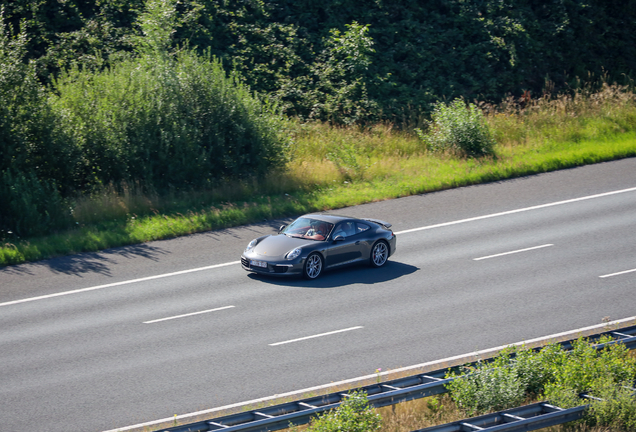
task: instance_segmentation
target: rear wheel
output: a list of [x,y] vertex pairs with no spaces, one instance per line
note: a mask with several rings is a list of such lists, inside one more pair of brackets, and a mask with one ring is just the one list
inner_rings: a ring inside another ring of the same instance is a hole
[[317,253],[311,253],[307,258],[303,270],[304,277],[308,279],[315,279],[322,273],[323,267],[323,261],[321,255]]
[[387,243],[381,240],[374,244],[371,254],[370,261],[371,265],[376,268],[383,266],[387,262],[388,258],[389,250]]

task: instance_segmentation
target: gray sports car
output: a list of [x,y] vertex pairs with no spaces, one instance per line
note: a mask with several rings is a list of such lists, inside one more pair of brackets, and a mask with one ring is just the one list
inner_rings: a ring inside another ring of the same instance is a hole
[[281,226],[278,234],[259,237],[250,242],[241,257],[241,265],[245,270],[261,274],[276,275],[301,275],[309,279],[314,279],[321,275],[323,270],[354,263],[368,261],[372,267],[382,267],[396,250],[396,237],[390,228],[391,224],[379,220],[320,214],[308,214],[300,217],[287,226]]

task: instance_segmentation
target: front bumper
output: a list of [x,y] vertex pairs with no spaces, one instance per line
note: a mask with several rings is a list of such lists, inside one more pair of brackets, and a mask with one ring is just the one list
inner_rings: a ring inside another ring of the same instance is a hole
[[[300,259],[288,261],[275,261],[265,260],[260,256],[253,257],[248,255],[243,254],[241,257],[241,265],[244,270],[262,274],[286,276],[287,275],[297,275],[302,273],[302,271],[304,260]],[[256,265],[256,263],[261,263],[265,266]]]

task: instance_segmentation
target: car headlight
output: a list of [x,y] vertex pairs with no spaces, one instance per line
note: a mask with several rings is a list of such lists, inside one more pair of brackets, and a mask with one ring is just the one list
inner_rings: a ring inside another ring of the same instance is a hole
[[248,245],[245,250],[245,252],[248,252],[256,246],[258,242],[257,239],[253,239]]
[[286,258],[288,260],[292,260],[298,257],[301,253],[301,248],[297,248],[287,253]]

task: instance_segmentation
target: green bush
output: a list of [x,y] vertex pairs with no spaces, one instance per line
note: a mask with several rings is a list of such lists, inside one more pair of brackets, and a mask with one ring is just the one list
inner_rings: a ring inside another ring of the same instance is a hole
[[602,400],[593,402],[590,407],[587,417],[589,423],[593,425],[598,425],[607,427],[611,430],[632,431],[636,430],[636,403],[633,386],[633,382],[627,382],[617,386],[615,382],[609,381],[604,382],[599,382],[595,390],[595,395]]
[[143,36],[135,37],[136,56],[101,70],[75,65],[52,82],[49,93],[38,81],[34,62],[26,62],[28,38],[24,31],[14,37],[4,23],[4,14],[0,14],[0,181],[0,240],[9,233],[32,236],[71,226],[70,201],[112,187],[116,189],[132,188],[161,193],[206,188],[228,180],[262,178],[272,170],[284,164],[287,150],[286,124],[276,105],[255,94],[234,75],[228,76],[220,62],[208,53],[201,55],[185,47],[175,51],[171,48],[171,37],[183,20],[175,11],[177,1],[151,0],[138,18]]
[[[580,339],[574,342],[573,347],[567,356],[562,356],[550,364],[552,379],[545,385],[544,396],[558,405],[566,408],[588,403],[588,399],[582,399],[578,396],[583,393],[588,393],[597,396],[608,384],[619,386],[632,382],[636,379],[636,360],[629,356],[629,351],[623,344],[612,344],[599,351],[594,348],[589,342]],[[600,342],[607,342],[609,339],[604,339]]]
[[53,105],[62,118],[61,124],[64,131],[74,138],[84,157],[80,177],[86,185],[138,183],[149,189],[163,190],[207,187],[222,179],[258,177],[283,163],[285,155],[284,125],[274,108],[261,101],[233,77],[227,78],[219,62],[209,57],[201,57],[190,51],[182,51],[173,59],[146,58],[141,61],[126,61],[104,72],[95,74],[75,69],[63,75],[54,85],[59,96],[53,98]]
[[417,134],[430,150],[448,152],[466,157],[478,157],[494,155],[494,140],[488,127],[484,121],[483,114],[473,103],[466,105],[462,99],[457,99],[449,104],[439,103],[435,104],[429,133],[423,133],[420,129],[416,129]]
[[21,236],[42,234],[51,229],[66,227],[70,222],[70,215],[64,215],[64,208],[59,188],[71,188],[67,167],[64,163],[69,160],[69,154],[63,146],[63,142],[55,134],[55,119],[47,103],[45,91],[36,78],[34,62],[25,63],[27,37],[23,31],[14,37],[4,23],[4,12],[0,10],[0,238],[4,237],[3,232]]
[[[447,386],[453,400],[470,415],[485,413],[517,406],[526,398],[537,397],[548,399],[552,404],[565,408],[591,403],[591,407],[584,420],[590,425],[619,426],[631,431],[636,422],[636,403],[632,389],[636,375],[636,362],[624,345],[619,343],[611,344],[600,350],[584,339],[574,341],[572,351],[565,351],[558,345],[550,345],[537,352],[531,350],[510,348],[503,351],[492,362],[463,367],[459,374],[449,372],[448,377],[456,377]],[[583,392],[604,401],[594,401],[580,396]],[[603,338],[600,342],[608,342],[610,338]]]
[[76,144],[83,156],[82,163],[77,169],[80,182],[88,189],[110,185],[139,184],[146,189],[160,191],[209,187],[223,180],[240,178],[261,177],[284,162],[286,149],[285,124],[276,107],[254,94],[234,76],[227,76],[220,62],[209,54],[199,55],[194,50],[182,49],[175,53],[169,51],[169,39],[176,24],[171,2],[150,1],[140,21],[144,35],[138,42],[139,58],[121,62],[101,72],[84,71],[76,66],[53,83],[56,96],[52,96],[51,103],[61,120],[61,128]]
[[526,396],[526,380],[519,376],[518,370],[510,365],[509,353],[505,352],[494,360],[494,364],[479,362],[474,366],[464,366],[459,374],[452,373],[447,376],[456,378],[447,385],[452,398],[458,406],[470,415],[474,415],[517,406],[522,403]]
[[362,391],[349,393],[345,399],[338,408],[319,416],[311,421],[307,432],[371,432],[379,430],[381,426],[381,417],[368,404],[368,400],[366,394]]
[[53,230],[66,228],[72,225],[71,213],[68,206],[59,193],[55,184],[39,180],[33,173],[19,174],[14,174],[10,171],[3,171],[0,176],[0,229],[10,236],[14,234],[20,236],[30,236],[46,234]]

